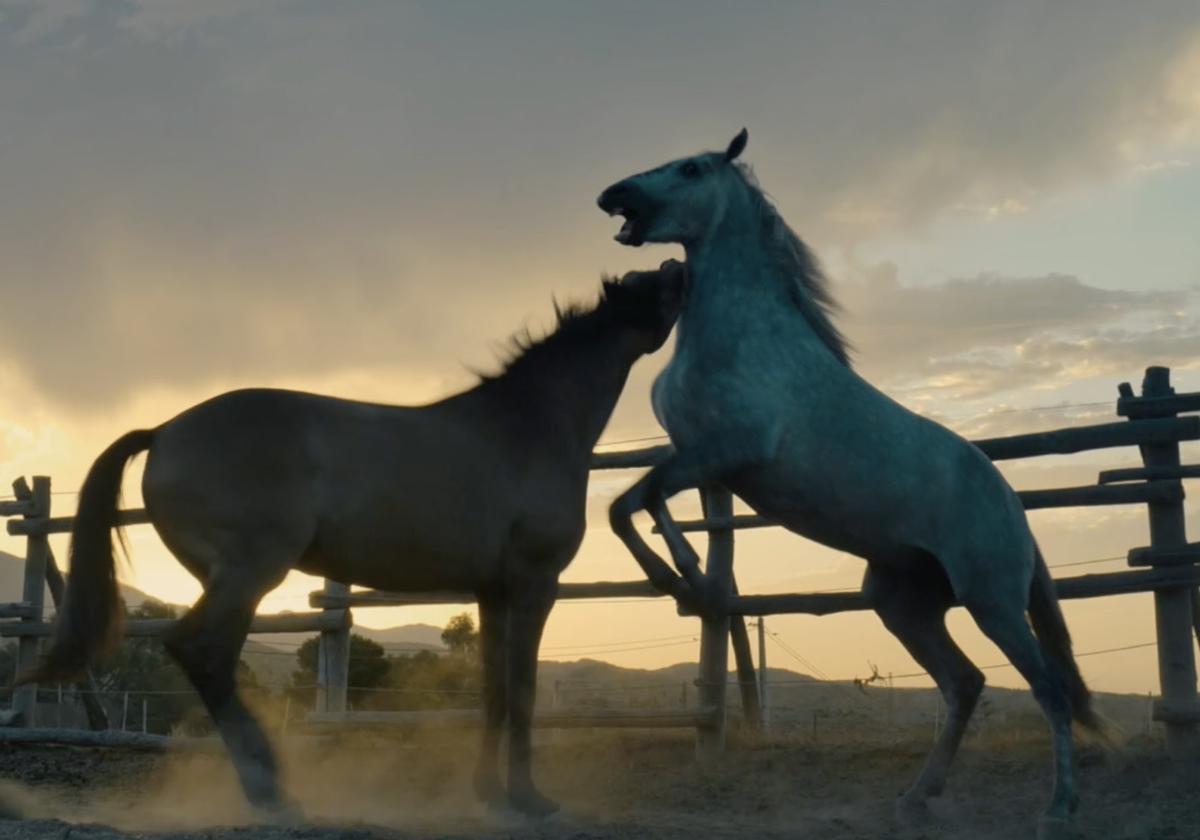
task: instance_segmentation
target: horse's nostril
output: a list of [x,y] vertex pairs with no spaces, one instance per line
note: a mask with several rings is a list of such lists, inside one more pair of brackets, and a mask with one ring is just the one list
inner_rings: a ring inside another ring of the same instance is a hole
[[624,182],[619,182],[604,190],[599,197],[597,202],[601,209],[608,209],[617,204],[622,197],[628,193],[628,185]]

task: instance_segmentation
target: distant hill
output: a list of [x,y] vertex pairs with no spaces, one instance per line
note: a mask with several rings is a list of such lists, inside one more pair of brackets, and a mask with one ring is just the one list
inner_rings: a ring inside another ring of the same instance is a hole
[[363,626],[355,626],[353,632],[377,642],[385,647],[391,653],[415,652],[421,650],[445,651],[446,647],[441,638],[443,628],[426,624],[409,624],[394,627],[377,629]]
[[[287,684],[296,666],[295,652],[305,640],[315,634],[258,634],[250,637],[243,650],[243,659],[257,674],[260,682],[271,685]],[[426,650],[441,652],[447,650],[440,637],[442,629],[428,624],[413,624],[380,629],[359,626],[355,626],[352,632],[381,644],[389,655],[401,655]]]
[[[22,601],[25,559],[0,550],[0,601],[11,602]],[[120,590],[128,605],[134,608],[152,597],[134,587],[121,584]],[[44,594],[44,601],[48,608],[52,609],[52,601],[48,589]]]

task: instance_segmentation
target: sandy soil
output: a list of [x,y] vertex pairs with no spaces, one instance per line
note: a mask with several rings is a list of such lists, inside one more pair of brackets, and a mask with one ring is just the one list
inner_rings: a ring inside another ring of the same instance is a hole
[[[227,762],[221,755],[158,755],[56,748],[0,747],[0,796],[17,803],[30,820],[0,820],[0,837],[16,840],[115,840],[121,838],[312,840],[431,840],[435,838],[536,838],[540,840],[609,840],[765,837],[924,840],[1030,838],[1049,791],[1049,748],[1045,736],[966,744],[946,795],[933,803],[931,820],[924,826],[897,826],[892,813],[892,797],[915,775],[929,744],[914,739],[894,744],[810,744],[799,738],[733,739],[726,760],[711,768],[696,764],[689,734],[581,732],[550,734],[538,748],[538,774],[545,791],[562,801],[563,813],[541,823],[484,811],[473,802],[467,781],[475,743],[467,734],[429,733],[397,742],[373,737],[321,746],[290,746],[286,752],[287,785],[312,818],[305,827],[258,826],[241,801]],[[1077,822],[1082,837],[1130,840],[1200,839],[1200,801],[1194,777],[1170,765],[1159,744],[1143,740],[1115,753],[1085,750],[1081,763],[1083,805]]]

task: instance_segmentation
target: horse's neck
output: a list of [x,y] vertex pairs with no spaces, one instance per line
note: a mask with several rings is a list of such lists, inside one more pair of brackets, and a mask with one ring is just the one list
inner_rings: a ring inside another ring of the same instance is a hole
[[777,340],[784,334],[795,353],[828,352],[796,304],[793,278],[779,276],[780,269],[771,257],[770,246],[756,230],[721,231],[696,247],[687,249],[690,283],[687,302],[678,324],[677,353],[691,345],[702,345],[707,348],[731,350],[733,344],[740,344],[758,337]]
[[541,447],[556,447],[560,444],[582,458],[587,459],[614,409],[635,358],[618,333],[591,343],[570,349],[541,369],[516,372],[491,382],[490,397],[499,403],[497,407],[516,418],[521,428],[535,439]]

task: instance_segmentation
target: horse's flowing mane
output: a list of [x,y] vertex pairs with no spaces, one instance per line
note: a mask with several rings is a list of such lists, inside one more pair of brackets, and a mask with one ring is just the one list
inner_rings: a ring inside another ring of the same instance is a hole
[[849,367],[851,346],[830,318],[839,308],[829,289],[829,282],[813,253],[785,222],[771,200],[762,189],[749,164],[734,162],[734,167],[745,183],[753,208],[762,221],[772,257],[781,273],[792,282],[792,298],[814,331],[841,363]]
[[610,278],[605,278],[605,288],[596,304],[592,306],[573,303],[564,306],[555,301],[556,327],[552,332],[540,337],[535,336],[528,328],[521,329],[507,339],[502,352],[500,372],[495,374],[476,372],[483,383],[498,381],[519,373],[523,374],[552,364],[578,345],[590,343],[609,333],[622,316],[620,303],[609,298]]

